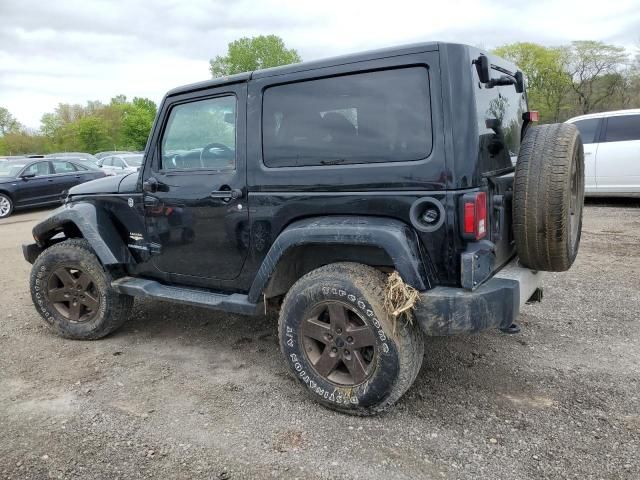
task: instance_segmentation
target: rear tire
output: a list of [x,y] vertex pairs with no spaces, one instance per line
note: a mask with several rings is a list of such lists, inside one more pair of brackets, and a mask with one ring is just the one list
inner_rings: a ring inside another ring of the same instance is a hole
[[65,338],[83,340],[91,340],[104,337],[121,326],[126,320],[133,303],[133,297],[120,294],[111,287],[112,276],[104,269],[87,241],[83,239],[70,239],[51,246],[39,255],[32,268],[30,282],[32,299],[36,308],[45,321],[56,333]]
[[571,267],[577,255],[580,241],[584,196],[584,155],[582,142],[576,126],[570,124],[551,124],[529,128],[522,142],[515,172],[513,206],[513,226],[516,249],[522,264],[534,270],[549,271],[566,271]]
[[329,408],[353,415],[369,415],[381,412],[393,405],[413,383],[420,369],[424,352],[424,342],[420,330],[400,318],[395,323],[383,305],[386,275],[371,267],[354,263],[335,263],[317,269],[304,276],[294,284],[285,297],[279,318],[279,333],[281,349],[292,372],[304,388],[316,401]]

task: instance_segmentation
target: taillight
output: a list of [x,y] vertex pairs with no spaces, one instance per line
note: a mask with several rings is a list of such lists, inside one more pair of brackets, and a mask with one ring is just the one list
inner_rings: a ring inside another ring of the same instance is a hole
[[523,120],[530,122],[538,122],[539,120],[539,112],[537,111],[530,111],[523,113]]
[[487,197],[485,192],[478,192],[470,194],[465,194],[462,199],[463,205],[462,211],[463,219],[462,225],[463,235],[466,239],[480,240],[486,236],[487,228]]

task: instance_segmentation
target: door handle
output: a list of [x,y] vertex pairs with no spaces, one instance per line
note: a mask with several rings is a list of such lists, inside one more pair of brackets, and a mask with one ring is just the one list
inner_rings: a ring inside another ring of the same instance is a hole
[[75,175],[76,180],[77,179],[80,179],[81,177],[81,175]]
[[593,152],[585,152],[585,155],[592,155]]
[[215,190],[210,193],[211,198],[221,199],[227,201],[233,199],[237,199],[242,198],[243,194],[242,189],[229,189],[231,188],[224,189],[224,185],[221,190]]
[[159,204],[159,200],[157,197],[145,195],[143,201],[145,207],[149,207],[151,208],[156,206]]

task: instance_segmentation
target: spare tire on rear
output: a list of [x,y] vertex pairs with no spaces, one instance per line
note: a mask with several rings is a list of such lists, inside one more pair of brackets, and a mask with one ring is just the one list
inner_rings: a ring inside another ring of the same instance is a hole
[[584,158],[583,145],[577,128],[571,124],[549,124],[528,128],[521,144],[515,172],[513,206],[513,228],[517,253],[522,264],[534,270],[549,271],[566,271],[571,267],[577,255],[581,234],[584,193]]

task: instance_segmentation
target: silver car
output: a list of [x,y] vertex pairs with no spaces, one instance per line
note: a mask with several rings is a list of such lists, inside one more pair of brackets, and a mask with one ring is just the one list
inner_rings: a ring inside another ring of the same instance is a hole
[[139,171],[142,164],[143,156],[142,154],[121,154],[119,155],[115,155],[104,157],[98,161],[98,166],[102,168],[108,175],[113,175],[136,172]]

